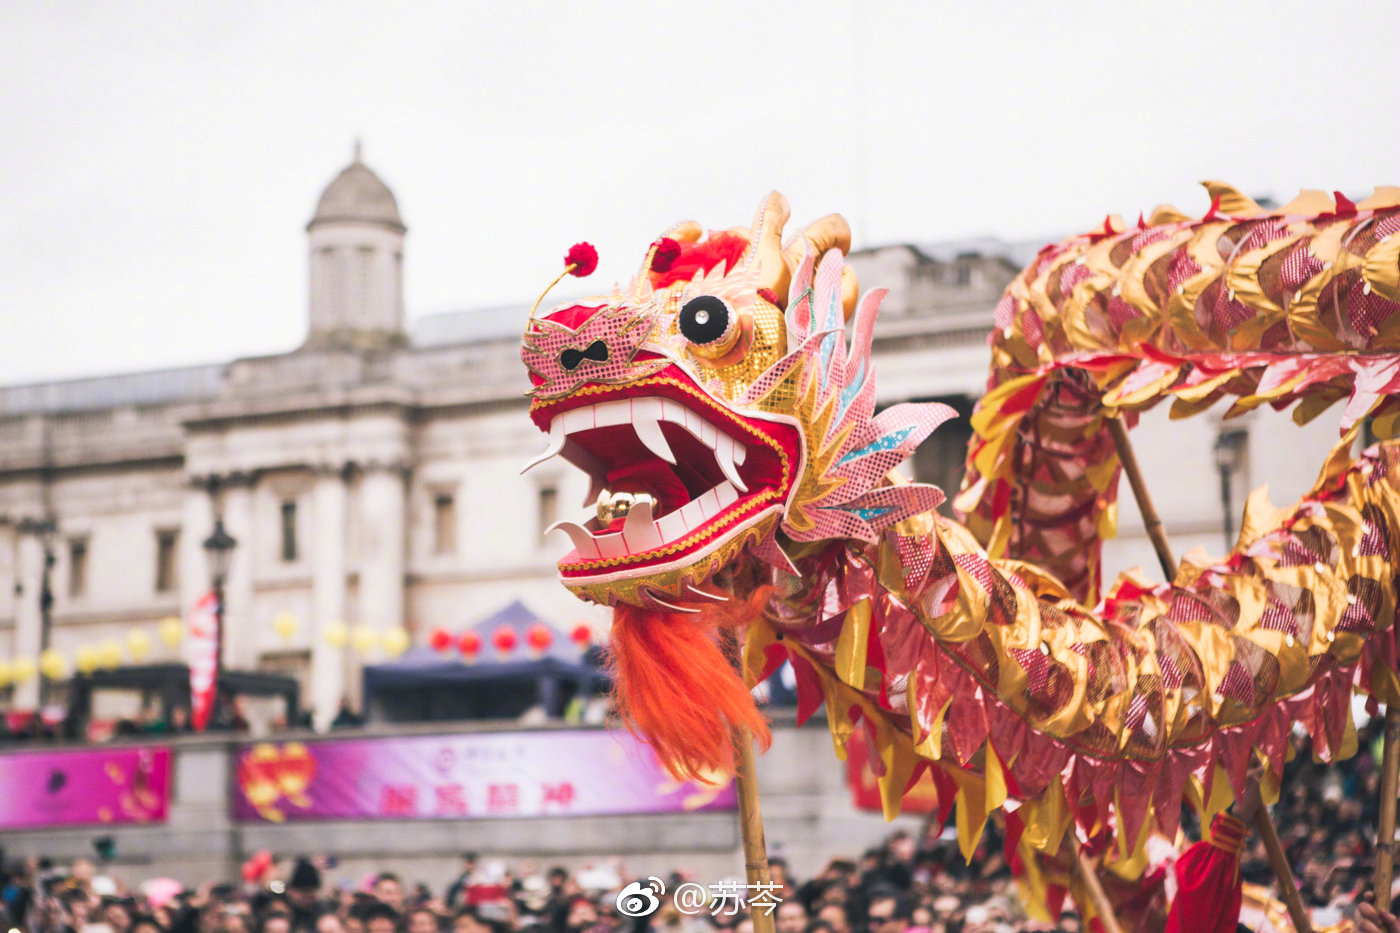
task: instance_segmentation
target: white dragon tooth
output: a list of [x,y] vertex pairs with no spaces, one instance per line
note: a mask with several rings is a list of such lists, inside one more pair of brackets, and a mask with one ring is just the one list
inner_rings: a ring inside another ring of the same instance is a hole
[[701,610],[697,608],[678,605],[671,603],[661,599],[653,592],[648,592],[646,595],[649,600],[661,606],[674,611],[689,613],[697,613]]
[[608,402],[600,403],[594,406],[594,422],[596,427],[603,427],[623,424],[630,420],[630,403],[626,400],[616,400]]
[[622,535],[630,554],[636,554],[659,547],[664,543],[659,529],[653,519],[652,503],[644,499],[640,499],[633,504],[628,513],[622,529]]
[[690,501],[678,511],[688,531],[698,529],[707,519],[703,506],[699,499]]
[[705,598],[717,601],[727,601],[731,598],[727,595],[719,593],[714,593],[703,590],[687,584],[686,589],[690,592]]
[[734,444],[734,462],[740,466],[745,462],[747,450],[745,445],[735,439]]
[[731,483],[725,482],[716,487],[714,492],[721,510],[736,501],[739,497],[738,492]]
[[741,492],[747,492],[748,488],[738,472],[735,455],[736,444],[732,438],[721,434],[714,451],[717,463],[725,477]]
[[593,409],[591,405],[565,412],[562,416],[565,432],[570,433],[591,429],[595,426]]
[[665,543],[680,539],[688,530],[680,511],[673,511],[666,514],[656,521],[656,525]]
[[549,446],[545,451],[528,462],[520,469],[522,475],[532,468],[556,455],[562,450],[567,438],[562,419],[558,417],[551,422]]
[[599,550],[593,536],[583,527],[575,523],[567,521],[559,521],[547,528],[545,534],[558,530],[564,532],[571,540],[581,559],[597,559],[600,555]]
[[599,551],[603,558],[614,558],[625,557],[628,553],[627,548],[621,533],[598,535],[595,539],[598,545]]
[[[659,416],[661,412],[658,398],[647,400],[633,400],[632,416],[634,429],[638,437],[655,456],[673,465],[677,462],[661,430]],[[641,404],[648,401],[655,404]]]

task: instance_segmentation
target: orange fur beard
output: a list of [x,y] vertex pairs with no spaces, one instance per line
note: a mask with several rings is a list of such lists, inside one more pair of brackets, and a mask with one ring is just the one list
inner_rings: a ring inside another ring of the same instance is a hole
[[720,632],[738,627],[759,614],[770,593],[761,590],[742,602],[706,607],[697,613],[654,611],[623,604],[616,606],[611,634],[614,692],[618,713],[628,729],[649,743],[664,766],[677,779],[707,781],[706,775],[734,772],[734,730],[747,727],[764,751],[772,743],[768,728],[745,683],[717,643]]

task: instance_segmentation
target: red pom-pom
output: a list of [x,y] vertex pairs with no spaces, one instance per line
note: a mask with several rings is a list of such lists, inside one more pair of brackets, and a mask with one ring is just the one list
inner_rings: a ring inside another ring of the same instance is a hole
[[662,273],[667,272],[681,255],[681,244],[673,238],[663,237],[657,241],[649,271]]
[[542,652],[550,646],[553,640],[553,631],[545,624],[535,624],[528,629],[526,635],[527,642],[532,649]]
[[435,652],[444,652],[451,646],[453,639],[451,634],[446,629],[440,628],[434,628],[429,635],[429,645]]
[[513,629],[507,627],[503,627],[496,630],[493,637],[493,642],[496,648],[502,653],[508,653],[514,649],[517,643],[517,636]]
[[571,639],[573,643],[583,648],[592,642],[592,630],[586,623],[579,623],[573,629],[571,633]]
[[591,274],[597,267],[598,257],[596,249],[590,244],[586,242],[581,242],[573,245],[566,254],[564,261],[566,266],[575,266],[570,274],[576,277],[585,277]]
[[482,645],[482,640],[479,634],[474,631],[466,631],[460,637],[458,643],[459,650],[461,654],[468,657],[472,657],[480,652]]

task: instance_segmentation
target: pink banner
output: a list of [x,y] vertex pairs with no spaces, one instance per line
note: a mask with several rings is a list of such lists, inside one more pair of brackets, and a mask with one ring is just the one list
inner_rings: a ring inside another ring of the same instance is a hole
[[734,809],[737,800],[731,776],[717,776],[715,785],[676,781],[660,767],[649,747],[624,734],[600,730],[540,730],[530,731],[254,744],[240,750],[232,816],[242,822],[278,822],[338,819],[477,819],[691,812]]
[[170,749],[166,746],[65,752],[19,753],[0,756],[0,830],[27,829],[79,825],[158,823],[166,821],[170,794]]
[[217,610],[218,600],[214,592],[208,592],[191,609],[189,623],[190,642],[188,655],[191,685],[191,724],[196,731],[205,731],[216,699],[217,656],[219,639]]

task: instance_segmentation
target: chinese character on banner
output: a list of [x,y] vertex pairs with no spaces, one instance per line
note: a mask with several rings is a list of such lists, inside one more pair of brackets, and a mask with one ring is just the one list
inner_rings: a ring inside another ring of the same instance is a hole
[[212,713],[215,700],[217,672],[217,657],[219,637],[218,628],[217,597],[212,591],[199,599],[190,610],[189,627],[189,660],[191,699],[191,724],[196,731],[204,731]]
[[546,807],[553,803],[564,809],[569,808],[573,800],[575,793],[572,782],[564,782],[559,784],[544,784],[543,789],[543,802]]
[[464,816],[468,814],[468,809],[463,787],[459,784],[450,784],[436,786],[436,811],[438,815],[453,815]]
[[401,816],[408,817],[416,815],[417,793],[417,787],[410,784],[399,785],[387,784],[383,787],[383,793],[381,801],[381,814],[387,816]]
[[513,813],[519,810],[520,802],[519,787],[515,784],[491,784],[488,788],[487,810],[492,813]]

